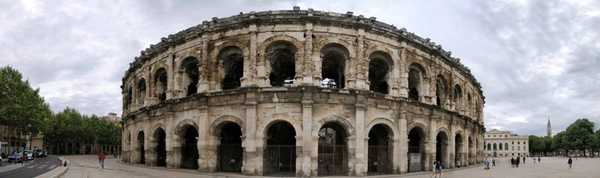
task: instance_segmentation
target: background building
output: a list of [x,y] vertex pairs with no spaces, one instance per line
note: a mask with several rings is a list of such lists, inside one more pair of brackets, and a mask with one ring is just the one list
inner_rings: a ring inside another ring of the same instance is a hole
[[485,133],[484,140],[484,152],[487,157],[506,157],[527,156],[529,155],[528,150],[529,145],[528,140],[528,136],[526,135],[521,136],[507,131],[502,131],[495,129],[493,129]]

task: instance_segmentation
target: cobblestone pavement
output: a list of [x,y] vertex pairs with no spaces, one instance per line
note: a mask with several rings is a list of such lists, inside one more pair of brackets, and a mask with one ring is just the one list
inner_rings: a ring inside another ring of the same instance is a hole
[[[508,159],[496,159],[496,166],[489,170],[484,170],[481,166],[451,170],[445,171],[442,177],[447,178],[568,178],[596,178],[600,177],[600,159],[589,159],[587,158],[573,159],[575,165],[569,170],[566,158],[542,158],[541,163],[533,163],[532,159],[527,159],[525,164],[521,164],[519,168],[511,168]],[[148,168],[141,165],[133,165],[120,163],[113,159],[107,159],[105,163],[105,169],[99,169],[97,157],[92,155],[84,156],[65,156],[65,158],[71,161],[69,170],[66,175],[67,178],[78,178],[82,177],[97,178],[110,178],[131,177],[135,178],[142,177],[176,177],[180,178],[195,177],[252,177],[236,174],[229,174],[221,173],[211,174],[203,173],[192,170],[157,168]],[[368,176],[371,177],[382,177],[431,178],[431,172],[419,172],[402,175]]]

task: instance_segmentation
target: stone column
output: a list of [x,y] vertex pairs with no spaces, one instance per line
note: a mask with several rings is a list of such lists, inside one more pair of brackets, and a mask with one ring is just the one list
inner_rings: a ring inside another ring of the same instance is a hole
[[201,40],[200,45],[201,43],[201,53],[200,51],[201,56],[199,60],[199,73],[198,92],[201,93],[206,92],[210,90],[209,82],[210,72],[210,66],[208,50],[208,39],[206,36],[202,36],[200,40]]
[[[406,60],[406,55],[407,53],[405,48],[401,46],[400,53],[400,58],[398,66],[399,76],[397,79],[398,81],[399,79],[398,94],[401,97],[408,97],[408,91],[409,93],[408,84],[408,71],[406,70],[409,64],[407,64]],[[402,45],[404,45],[404,42],[402,42]]]
[[400,140],[399,149],[399,155],[394,157],[399,157],[399,161],[400,173],[404,173],[408,172],[408,146],[409,142],[408,138],[407,121],[406,110],[405,112],[406,105],[404,102],[402,105],[399,123],[399,136]]
[[245,114],[245,130],[244,137],[242,145],[244,148],[244,155],[242,169],[242,173],[249,175],[262,175],[262,167],[263,163],[262,157],[259,156],[257,146],[256,129],[257,123],[256,98],[256,94],[252,92],[246,93]]
[[312,139],[312,125],[313,121],[312,104],[313,103],[312,98],[312,93],[306,91],[303,96],[302,107],[302,143],[303,147],[302,148],[301,167],[301,171],[296,171],[300,173],[297,176],[307,177],[308,176],[315,176],[317,175],[312,175],[313,171],[311,169],[311,156],[314,143]]
[[362,96],[357,96],[357,101],[355,107],[355,137],[356,141],[355,152],[354,158],[355,162],[353,175],[362,176],[366,175],[367,171],[367,158],[365,154],[366,150],[365,148],[366,144],[365,143],[365,139],[367,139],[365,135],[366,118],[366,109],[367,111],[366,99]]
[[257,47],[257,32],[256,34],[257,29],[256,25],[251,25],[249,28],[250,43],[249,44],[249,53],[244,64],[243,76],[241,79],[241,87],[256,86],[257,86],[257,82],[255,78],[256,72],[257,72],[256,68],[257,52],[258,45]]
[[364,29],[358,29],[357,34],[357,44],[356,48],[357,54],[356,60],[353,73],[354,72],[356,77],[354,83],[355,81],[354,87],[357,89],[365,90],[369,90],[368,75],[368,58],[364,53],[364,36],[365,34]]
[[166,144],[166,154],[167,152],[166,158],[167,168],[179,168],[181,157],[181,145],[180,140],[181,140],[177,130],[175,129],[178,129],[176,123],[174,119],[170,119],[166,121],[169,123],[167,124],[166,125],[166,136],[165,140]]
[[206,106],[202,106],[199,110],[198,115],[194,118],[198,124],[198,137],[197,146],[199,157],[197,161],[198,165],[198,170],[205,172],[209,172],[211,169],[211,167],[217,167],[210,164],[212,163],[211,159],[216,156],[212,154],[211,146],[214,142],[213,138],[209,138],[209,125],[210,125],[208,117],[208,111]]

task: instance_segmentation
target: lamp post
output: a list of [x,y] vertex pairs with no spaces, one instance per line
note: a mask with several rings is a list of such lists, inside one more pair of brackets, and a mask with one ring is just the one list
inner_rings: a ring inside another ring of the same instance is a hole
[[28,124],[27,126],[29,133],[29,150],[31,150],[32,138],[31,124]]

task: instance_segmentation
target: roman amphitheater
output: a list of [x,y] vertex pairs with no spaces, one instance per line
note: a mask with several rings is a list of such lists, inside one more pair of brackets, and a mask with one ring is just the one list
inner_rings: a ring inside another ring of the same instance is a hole
[[202,172],[235,172],[246,175],[303,176],[398,174],[431,170],[433,161],[440,160],[447,169],[475,164],[483,160],[483,138],[484,128],[482,111],[485,99],[480,85],[467,67],[436,43],[400,28],[360,15],[319,11],[295,7],[291,10],[251,12],[224,18],[215,18],[164,38],[158,43],[142,51],[126,72],[122,84],[124,129],[122,143],[122,161],[134,164],[192,169]]

